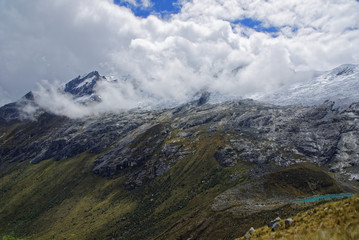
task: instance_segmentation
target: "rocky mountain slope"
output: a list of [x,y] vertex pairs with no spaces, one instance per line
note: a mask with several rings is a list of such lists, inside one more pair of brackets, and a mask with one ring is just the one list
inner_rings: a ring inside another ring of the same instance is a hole
[[[134,180],[148,177],[152,178],[165,172],[180,159],[193,153],[186,148],[185,141],[196,141],[200,130],[209,134],[224,132],[227,142],[216,150],[215,158],[221,166],[227,167],[235,165],[239,160],[259,164],[273,164],[279,166],[288,166],[297,162],[307,161],[327,168],[333,172],[339,172],[353,179],[357,179],[358,169],[358,140],[359,128],[358,124],[359,104],[353,104],[343,112],[333,109],[334,102],[328,102],[314,107],[288,106],[283,107],[255,102],[251,99],[212,105],[204,105],[194,102],[175,108],[155,111],[132,110],[117,114],[110,114],[79,119],[70,119],[43,112],[36,121],[12,121],[2,126],[3,140],[1,156],[2,162],[9,162],[30,160],[33,164],[51,158],[58,160],[69,158],[85,152],[100,154],[94,163],[94,173],[103,176],[118,176],[130,172]],[[152,173],[144,171],[150,165]]]
[[[205,93],[197,100],[174,108],[151,110],[137,109],[73,119],[55,115],[40,108],[30,92],[21,101],[3,106],[0,110],[0,233],[12,233],[38,239],[189,239],[232,239],[245,233],[251,225],[261,226],[279,211],[287,215],[294,214],[307,206],[292,206],[292,201],[300,197],[320,194],[357,191],[357,182],[359,178],[359,104],[354,103],[345,109],[337,110],[330,101],[306,108],[300,105],[280,106],[248,100],[231,101],[214,104],[207,103],[211,95]],[[85,76],[76,78],[64,86],[63,91],[73,95],[75,99],[96,99],[96,82],[106,80],[95,71]],[[30,119],[25,115],[28,107],[37,109]]]

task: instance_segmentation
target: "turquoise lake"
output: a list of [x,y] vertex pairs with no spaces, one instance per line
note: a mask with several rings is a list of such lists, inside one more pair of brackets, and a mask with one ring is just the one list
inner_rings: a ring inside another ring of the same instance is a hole
[[355,194],[348,193],[344,193],[346,194],[335,194],[327,195],[315,196],[308,198],[297,200],[297,202],[311,202],[315,201],[331,199],[331,198],[344,197],[350,197],[354,195]]

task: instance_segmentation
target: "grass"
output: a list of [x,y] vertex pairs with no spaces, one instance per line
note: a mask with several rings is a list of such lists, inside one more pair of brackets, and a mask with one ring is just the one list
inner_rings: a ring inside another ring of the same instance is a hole
[[5,235],[0,234],[0,239],[3,240],[26,240],[25,238],[21,238],[17,237],[13,234],[9,234]]
[[[209,207],[215,196],[227,189],[247,179],[244,177],[233,180],[231,177],[234,173],[242,176],[249,168],[243,163],[230,168],[221,167],[213,156],[219,145],[224,145],[226,141],[220,133],[207,134],[205,129],[195,129],[204,132],[200,137],[184,138],[166,139],[167,142],[175,142],[179,144],[183,144],[183,148],[193,152],[179,161],[165,174],[131,191],[126,190],[124,186],[126,179],[122,177],[113,179],[102,178],[92,173],[92,164],[97,156],[85,153],[72,158],[59,161],[46,160],[34,165],[28,163],[28,161],[11,164],[0,172],[0,232],[9,238],[13,236],[32,239],[142,239],[146,239],[157,236],[169,239],[165,229],[170,228],[187,216],[197,212],[205,211],[206,215],[210,213]],[[139,138],[135,147],[141,146],[150,134],[144,133],[148,135]],[[195,218],[188,222],[192,227],[196,227]],[[157,132],[163,128],[156,126],[150,130]]]
[[0,198],[1,205],[0,210],[0,224],[9,232],[14,232],[21,236],[29,236],[38,239],[57,239],[65,237],[68,239],[84,239],[91,234],[97,232],[106,224],[130,211],[135,207],[136,203],[132,202],[127,199],[119,199],[113,200],[112,195],[121,191],[125,191],[123,188],[123,179],[108,180],[97,176],[93,174],[89,171],[93,160],[93,156],[82,154],[76,158],[58,162],[52,160],[44,161],[36,165],[29,165],[25,162],[13,165],[15,169],[10,173],[8,177],[1,178],[0,185],[0,191],[3,193]]
[[312,164],[306,163],[298,163],[284,168],[269,174],[268,179],[265,185],[267,191],[271,190],[276,191],[280,190],[294,196],[300,197],[305,196],[328,194],[341,193],[342,191],[339,187],[334,179],[324,171],[318,167]]
[[[267,226],[256,229],[249,239],[266,239],[299,240],[303,239],[320,240],[325,240],[329,239],[334,240],[355,240],[359,239],[359,194],[343,200],[325,203],[307,211],[298,213],[296,216],[292,217],[293,222],[290,226],[286,228],[283,220],[280,221],[281,227],[274,232]],[[239,240],[245,239],[244,237],[236,239]]]
[[[220,146],[226,146],[233,137],[218,130],[217,132],[201,127],[192,127],[190,131],[198,133],[188,137],[180,137],[174,128],[162,144],[178,144],[189,154],[172,165],[169,171],[130,191],[125,189],[124,184],[128,179],[121,177],[108,179],[92,174],[92,164],[98,155],[84,153],[69,159],[55,161],[51,159],[32,165],[28,161],[11,163],[0,172],[0,232],[9,238],[14,236],[32,239],[141,239],[204,239],[232,239],[254,222],[259,226],[275,214],[274,210],[250,216],[235,216],[229,212],[214,212],[211,208],[214,198],[226,190],[248,180],[251,164],[240,161],[233,167],[222,167],[213,156]],[[167,125],[159,124],[140,135],[131,145],[136,156],[143,153],[138,149],[142,149],[149,144],[153,144],[160,140],[160,134]],[[290,174],[296,176],[298,168],[280,171],[269,177],[270,183],[283,183],[283,176]],[[285,191],[294,191],[298,181],[288,183]],[[152,155],[159,155],[160,147]],[[324,177],[322,182],[332,183]],[[335,184],[328,184],[329,188],[335,187]],[[303,173],[307,173],[309,168],[304,168]],[[157,135],[151,142],[147,140]],[[291,212],[289,208],[282,211]],[[323,175],[318,171],[318,177]],[[240,134],[235,136],[241,138]]]

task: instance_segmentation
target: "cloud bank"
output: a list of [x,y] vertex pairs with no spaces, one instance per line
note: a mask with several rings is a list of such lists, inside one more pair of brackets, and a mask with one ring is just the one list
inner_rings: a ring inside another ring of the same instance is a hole
[[[111,0],[56,0],[14,1],[0,0],[0,86],[3,90],[0,96],[9,96],[14,100],[30,90],[37,88],[36,83],[45,78],[51,83],[38,88],[38,93],[48,93],[48,100],[57,101],[52,85],[56,80],[65,82],[82,73],[98,70],[101,74],[119,79],[129,76],[127,81],[121,81],[121,85],[116,88],[107,87],[102,88],[103,104],[123,108],[156,102],[184,102],[203,88],[231,97],[249,97],[274,90],[280,86],[299,80],[295,73],[299,71],[314,70],[327,70],[344,63],[359,63],[359,2],[354,0],[302,0],[282,1],[260,0],[203,0],[181,1],[182,7],[180,12],[164,19],[151,15],[146,18],[138,18],[127,8],[116,5]],[[244,19],[252,19],[261,24],[263,28],[274,28],[276,32],[261,32],[240,23]],[[150,6],[151,1],[126,1]],[[91,110],[72,109],[71,112],[87,112]],[[67,111],[59,107],[57,114]]]

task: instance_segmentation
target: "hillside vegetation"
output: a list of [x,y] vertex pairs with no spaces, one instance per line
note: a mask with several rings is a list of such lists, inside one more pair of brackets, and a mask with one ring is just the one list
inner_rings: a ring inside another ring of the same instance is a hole
[[[296,216],[292,217],[293,223],[288,226],[285,226],[285,219],[283,219],[278,223],[282,226],[273,232],[270,227],[266,226],[257,229],[247,239],[269,240],[270,239],[295,240],[309,239],[314,240],[355,240],[359,239],[359,194],[343,200],[330,202],[322,204],[316,207],[303,212],[298,213]],[[244,236],[236,240],[241,240],[246,239]]]
[[[230,168],[221,167],[214,158],[214,146],[224,141],[220,134],[205,137],[206,141],[200,139],[196,145],[198,150],[195,155],[181,160],[165,175],[157,178],[145,185],[130,191],[125,188],[125,179],[120,177],[114,179],[99,177],[91,172],[92,163],[97,156],[83,153],[77,157],[60,161],[47,160],[35,165],[25,162],[13,164],[1,174],[0,187],[0,231],[10,239],[17,239],[13,236],[31,239],[185,239],[192,237],[194,239],[232,239],[242,234],[252,225],[259,226],[273,218],[279,212],[289,216],[309,207],[292,205],[285,202],[271,205],[267,202],[267,208],[243,213],[244,206],[239,203],[227,201],[224,208],[215,209],[213,205],[216,197],[228,190],[248,185],[255,189],[257,180],[249,175],[250,165],[241,162]],[[327,185],[329,189],[321,188],[320,193],[328,193],[340,191],[333,180],[315,166],[307,164],[300,164],[264,176],[264,186],[268,188],[262,195],[246,196],[246,201],[258,201],[266,195],[275,193],[279,198],[284,191],[289,192],[298,182],[284,181],[280,177],[283,173],[292,174],[293,180],[301,171],[307,171],[309,180]],[[293,192],[293,196],[308,196],[310,188],[304,183],[301,188]],[[281,182],[285,189],[275,189]]]
[[[231,168],[225,168],[220,166],[213,156],[216,148],[223,140],[220,134],[215,134],[210,136],[206,136],[205,141],[200,139],[194,146],[197,150],[195,155],[182,159],[164,175],[155,179],[147,184],[130,191],[125,188],[125,179],[121,177],[115,178],[103,178],[91,172],[92,164],[96,156],[89,154],[82,154],[74,158],[59,161],[47,160],[35,165],[26,162],[14,163],[0,173],[0,230],[4,235],[13,233],[17,236],[33,239],[110,239],[147,239],[160,233],[178,221],[181,217],[192,212],[201,211],[209,206],[214,197],[228,188],[246,180],[247,165],[241,163]],[[231,178],[235,173],[239,177],[235,179]]]

